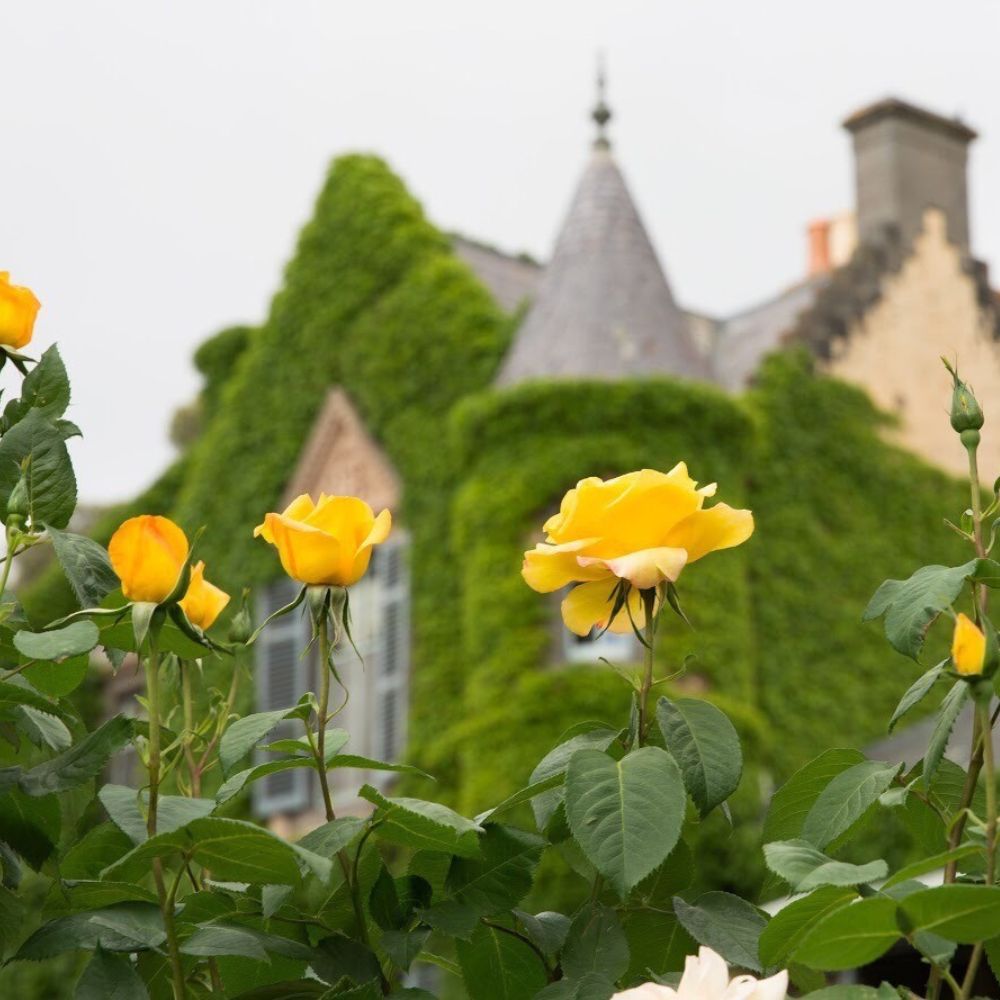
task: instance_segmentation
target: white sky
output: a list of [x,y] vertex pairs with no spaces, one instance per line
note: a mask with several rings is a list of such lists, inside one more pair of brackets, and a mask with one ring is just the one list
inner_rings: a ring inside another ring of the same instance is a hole
[[849,143],[837,124],[852,108],[891,93],[964,118],[984,134],[972,149],[973,246],[986,261],[1000,261],[1000,2],[996,0],[670,0],[604,3],[576,0],[338,2],[321,0],[0,0],[0,265],[43,299],[35,347],[59,340],[74,380],[73,417],[87,436],[73,447],[83,499],[122,499],[148,482],[171,458],[166,435],[170,414],[197,390],[190,353],[208,335],[233,322],[261,320],[332,155],[357,149],[378,152],[402,175],[437,224],[510,248],[546,256],[588,151],[595,51],[607,52],[614,146],[682,304],[722,314],[766,297],[802,273],[807,219],[852,205]]

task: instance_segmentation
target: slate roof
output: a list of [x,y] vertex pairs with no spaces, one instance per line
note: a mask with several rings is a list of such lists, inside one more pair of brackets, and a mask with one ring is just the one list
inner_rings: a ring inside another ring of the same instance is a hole
[[692,341],[688,319],[677,304],[620,171],[605,143],[597,142],[593,150],[531,308],[515,338],[497,379],[500,386],[547,378],[622,379],[666,374],[711,380],[709,364]]

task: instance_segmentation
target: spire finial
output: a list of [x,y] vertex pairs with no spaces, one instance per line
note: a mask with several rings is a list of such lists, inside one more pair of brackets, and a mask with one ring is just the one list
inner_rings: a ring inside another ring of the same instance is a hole
[[606,134],[606,126],[612,116],[612,112],[605,102],[606,76],[604,55],[599,51],[597,61],[597,73],[596,77],[597,93],[597,100],[590,115],[597,126],[597,133],[594,143],[594,149],[610,149],[610,142]]

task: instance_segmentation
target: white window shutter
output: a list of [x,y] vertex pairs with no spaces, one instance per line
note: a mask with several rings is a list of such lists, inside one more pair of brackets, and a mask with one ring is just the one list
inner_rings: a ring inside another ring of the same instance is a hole
[[409,547],[407,537],[400,532],[382,545],[379,550],[378,581],[379,623],[375,661],[374,696],[374,755],[380,759],[396,763],[404,752],[408,711],[410,656],[410,592],[407,560]]
[[[312,656],[303,654],[309,644],[310,634],[308,621],[301,607],[269,624],[256,642],[256,712],[292,707],[311,686]],[[292,769],[259,779],[252,785],[253,807],[255,815],[265,818],[278,814],[301,812],[310,806],[311,772],[307,769]],[[293,601],[299,586],[288,580],[280,580],[267,587],[259,600],[258,621]],[[299,723],[287,722],[273,732],[270,739],[293,737],[301,735]],[[258,759],[278,759],[274,754],[261,754]]]

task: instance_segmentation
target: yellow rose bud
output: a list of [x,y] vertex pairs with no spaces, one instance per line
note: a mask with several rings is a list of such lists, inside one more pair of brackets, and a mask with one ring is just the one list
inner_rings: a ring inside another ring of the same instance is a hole
[[188,541],[182,529],[168,518],[152,515],[143,515],[126,520],[110,539],[108,550],[112,566],[121,581],[124,595],[129,601],[162,603],[175,589],[189,552]]
[[294,500],[283,513],[268,513],[263,523],[254,530],[254,537],[260,536],[277,548],[284,570],[291,578],[308,585],[349,586],[358,581],[366,572],[374,546],[386,540],[391,527],[391,514],[385,509],[376,518],[368,504],[358,498],[321,495],[317,504],[305,493]]
[[[676,580],[684,567],[712,552],[741,544],[753,533],[754,523],[750,510],[736,510],[723,503],[704,509],[704,501],[715,494],[715,483],[699,489],[682,461],[667,474],[646,469],[605,481],[595,478],[584,479],[562,499],[560,511],[545,522],[546,541],[525,553],[522,575],[529,586],[540,592],[552,592],[579,582],[562,604],[564,624],[578,635],[586,635],[594,625],[623,633],[645,624],[645,614],[639,592]],[[629,610],[622,608],[609,625],[610,601],[620,579],[630,584]]]
[[0,344],[18,351],[31,341],[36,316],[41,304],[29,288],[10,284],[8,272],[0,271]]
[[231,600],[228,594],[204,578],[204,562],[200,561],[192,566],[188,588],[183,598],[178,602],[190,622],[205,631],[209,629]]
[[959,613],[956,619],[951,653],[954,666],[957,672],[964,676],[979,676],[983,670],[986,651],[986,638],[978,626],[963,613]]

